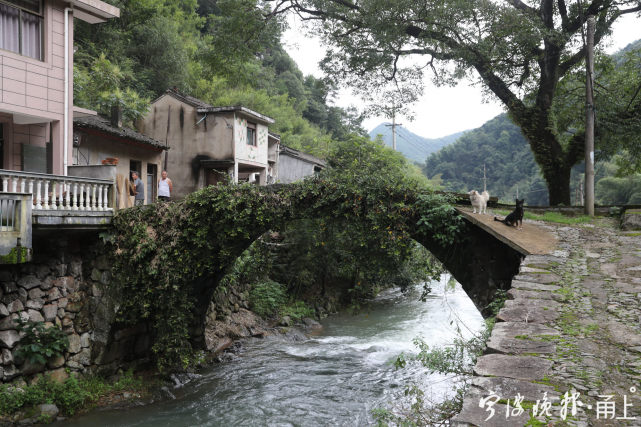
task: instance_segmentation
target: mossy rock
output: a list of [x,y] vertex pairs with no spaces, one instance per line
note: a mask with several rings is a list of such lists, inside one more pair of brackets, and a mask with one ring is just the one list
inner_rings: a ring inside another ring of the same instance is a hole
[[626,210],[622,217],[621,228],[624,230],[641,230],[641,209],[629,209],[631,210]]

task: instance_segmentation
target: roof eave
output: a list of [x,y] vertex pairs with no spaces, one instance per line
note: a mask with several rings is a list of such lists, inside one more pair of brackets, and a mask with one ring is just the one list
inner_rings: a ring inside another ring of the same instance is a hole
[[215,107],[197,108],[197,112],[201,114],[215,113],[236,112],[240,112],[255,119],[264,123],[271,124],[275,123],[274,119],[242,106],[235,106],[231,107]]
[[102,1],[96,0],[68,0],[73,9],[74,17],[92,24],[108,21],[106,20],[120,17],[120,9]]

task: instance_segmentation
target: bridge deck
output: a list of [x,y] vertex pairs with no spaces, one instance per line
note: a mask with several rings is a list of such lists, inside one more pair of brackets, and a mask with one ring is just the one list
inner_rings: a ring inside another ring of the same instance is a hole
[[551,233],[539,225],[524,222],[522,230],[508,226],[500,222],[494,220],[494,215],[489,214],[485,215],[473,214],[471,209],[459,207],[456,209],[468,220],[479,227],[483,229],[501,241],[524,255],[540,254],[541,255],[551,253],[555,248],[557,244],[556,237]]

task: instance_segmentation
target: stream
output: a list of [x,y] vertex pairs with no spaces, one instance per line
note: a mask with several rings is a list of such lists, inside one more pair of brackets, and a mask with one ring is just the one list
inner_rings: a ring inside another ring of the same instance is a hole
[[421,336],[430,347],[448,344],[457,336],[457,323],[464,338],[482,329],[483,321],[481,315],[458,283],[448,285],[450,275],[443,275],[440,281],[431,284],[432,290],[425,303],[419,300],[421,285],[406,293],[394,290],[384,292],[357,315],[344,313],[331,316],[322,321],[323,331],[305,340],[293,341],[285,336],[272,336],[262,339],[257,338],[244,341],[240,351],[228,361],[218,364],[203,372],[201,377],[182,387],[171,390],[177,399],[157,402],[146,406],[117,411],[98,411],[67,421],[65,425],[92,426],[360,426],[373,424],[372,410],[378,408],[398,408],[402,405],[405,387],[413,383],[420,385],[430,399],[440,402],[454,391],[454,379],[438,374],[429,375],[423,367],[413,363],[404,369],[395,369],[393,362],[400,353],[418,353],[412,339]]

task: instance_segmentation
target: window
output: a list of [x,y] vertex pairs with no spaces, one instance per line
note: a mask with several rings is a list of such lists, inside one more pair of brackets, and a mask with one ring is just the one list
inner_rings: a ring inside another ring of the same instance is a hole
[[26,56],[40,60],[42,60],[42,51],[43,13],[41,0],[0,0],[0,49],[11,51]]
[[256,146],[256,124],[250,123],[248,121],[247,126],[247,144],[249,145]]

